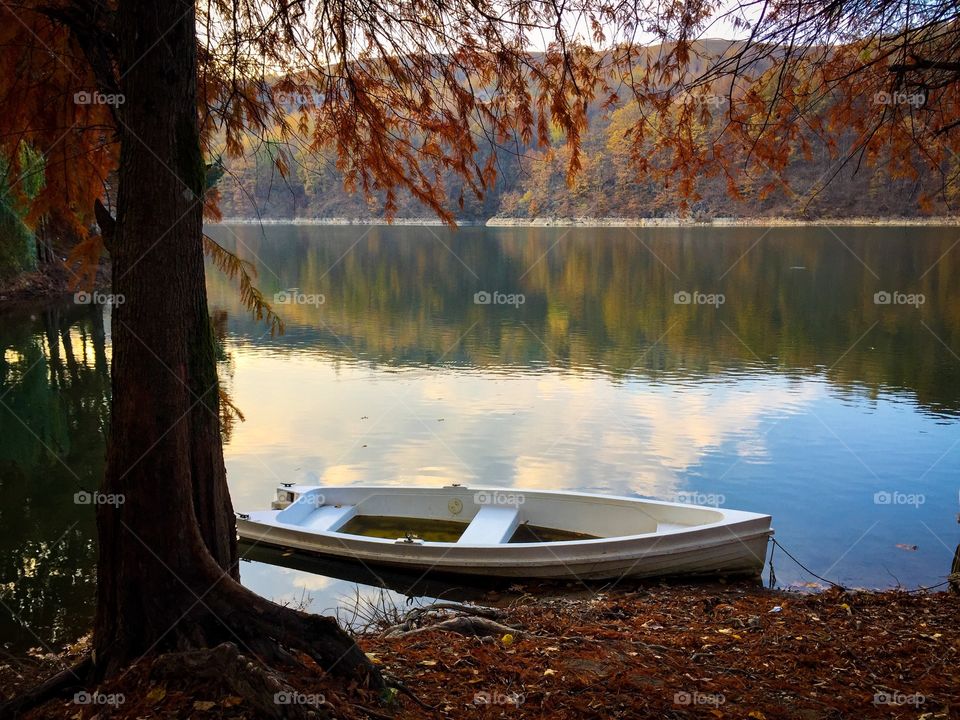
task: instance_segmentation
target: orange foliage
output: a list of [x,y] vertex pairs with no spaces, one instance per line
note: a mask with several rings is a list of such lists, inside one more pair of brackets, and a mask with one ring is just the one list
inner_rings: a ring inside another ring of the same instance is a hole
[[10,163],[9,180],[14,195],[21,192],[20,146],[29,145],[43,153],[46,161],[46,184],[30,206],[27,223],[33,225],[44,215],[54,216],[82,238],[93,216],[93,200],[105,194],[105,183],[110,169],[116,165],[119,147],[114,140],[114,122],[108,105],[95,102],[98,85],[75,37],[61,22],[28,7],[5,5],[0,11],[0,106],[0,155]]
[[[497,179],[496,154],[482,150],[535,141],[549,148],[552,132],[565,137],[568,183],[584,168],[581,143],[591,103],[608,106],[623,96],[634,98],[637,112],[624,134],[637,175],[671,185],[683,198],[696,199],[698,179],[721,175],[734,196],[757,175],[781,175],[795,154],[810,156],[812,142],[828,148],[840,163],[855,158],[902,178],[939,173],[945,198],[960,172],[960,64],[952,57],[960,39],[956,8],[950,3],[906,5],[886,0],[826,4],[812,0],[772,0],[762,15],[748,12],[753,3],[644,2],[616,5],[590,0],[561,5],[530,0],[504,5],[488,0],[381,0],[334,3],[218,0],[198,5],[199,99],[203,149],[207,157],[243,155],[254,142],[280,141],[316,153],[332,150],[347,185],[371,195],[382,190],[387,217],[394,212],[401,187],[452,223],[439,178],[453,170],[478,197]],[[28,143],[46,156],[46,185],[29,213],[33,221],[46,214],[61,216],[84,239],[91,224],[93,199],[111,195],[110,175],[119,162],[119,138],[124,136],[123,68],[117,66],[115,14],[111,0],[25,0],[20,5],[2,4],[0,28],[0,150],[17,176],[18,145]],[[733,42],[701,39],[719,19],[748,40]],[[289,174],[292,154],[280,151],[271,155],[281,178]],[[99,252],[98,244],[86,243],[74,256],[87,261]],[[215,191],[204,200],[208,217],[217,218]],[[763,185],[761,195],[783,186],[777,181]]]

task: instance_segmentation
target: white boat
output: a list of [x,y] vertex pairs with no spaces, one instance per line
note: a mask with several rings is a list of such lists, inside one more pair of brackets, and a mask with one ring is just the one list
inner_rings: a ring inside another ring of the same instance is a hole
[[271,509],[238,514],[237,524],[240,537],[247,542],[292,548],[345,559],[417,571],[506,578],[581,579],[694,575],[759,575],[765,559],[772,517],[757,513],[636,498],[571,492],[492,488],[357,486],[335,487],[283,484]]

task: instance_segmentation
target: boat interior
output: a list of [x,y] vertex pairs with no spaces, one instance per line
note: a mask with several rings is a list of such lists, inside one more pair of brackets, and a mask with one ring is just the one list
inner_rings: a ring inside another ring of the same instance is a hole
[[276,522],[317,533],[335,533],[410,542],[433,542],[480,545],[574,541],[637,535],[684,529],[722,520],[722,513],[708,508],[595,496],[515,491],[474,490],[456,487],[439,489],[392,488],[314,488],[301,491],[285,488],[278,489]]

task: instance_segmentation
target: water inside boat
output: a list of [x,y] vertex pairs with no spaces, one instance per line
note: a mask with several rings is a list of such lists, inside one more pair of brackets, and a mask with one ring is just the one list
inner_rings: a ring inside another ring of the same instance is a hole
[[420,538],[428,542],[444,542],[455,543],[467,528],[467,523],[420,518],[364,515],[356,515],[336,531],[340,533],[370,537],[392,539],[402,538],[409,535]]
[[[336,532],[369,537],[392,539],[413,536],[428,542],[456,543],[467,528],[467,523],[433,519],[389,516],[356,515]],[[508,543],[529,543],[569,541],[595,539],[596,536],[552,528],[521,524],[510,539]]]

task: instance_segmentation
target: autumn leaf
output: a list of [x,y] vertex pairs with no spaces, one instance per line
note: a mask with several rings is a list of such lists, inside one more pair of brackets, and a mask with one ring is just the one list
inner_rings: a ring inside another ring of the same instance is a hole
[[145,699],[152,704],[156,704],[163,700],[166,696],[166,688],[159,686],[155,686],[146,694]]

